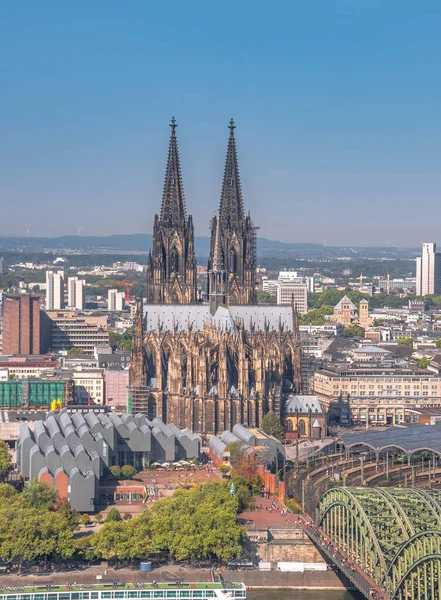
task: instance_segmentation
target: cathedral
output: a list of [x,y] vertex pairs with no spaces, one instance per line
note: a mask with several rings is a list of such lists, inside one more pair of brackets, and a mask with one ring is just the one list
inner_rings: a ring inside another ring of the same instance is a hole
[[212,219],[210,247],[207,275],[207,300],[201,302],[198,294],[193,219],[187,212],[176,134],[176,123],[173,117],[160,216],[155,214],[151,252],[148,256],[146,301],[137,301],[129,380],[129,411],[145,413],[149,419],[157,418],[202,435],[215,434],[240,423],[249,426],[259,426],[266,412],[273,410],[283,419],[286,397],[301,390],[301,363],[297,313],[296,306],[257,305],[255,289],[256,254],[256,229],[249,214],[245,215],[239,172],[233,119],[229,125],[229,136],[219,210]]

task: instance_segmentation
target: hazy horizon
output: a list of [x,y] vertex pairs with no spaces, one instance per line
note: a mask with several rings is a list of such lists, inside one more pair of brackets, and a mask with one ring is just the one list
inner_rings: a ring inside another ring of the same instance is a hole
[[153,215],[160,211],[171,115],[178,119],[177,133],[188,212],[194,216],[196,237],[209,236],[209,220],[219,203],[230,117],[234,117],[244,203],[259,229],[258,236],[271,240],[339,246],[418,247],[422,241],[437,240],[441,209],[441,125],[440,106],[441,4],[430,0],[421,5],[410,0],[316,0],[310,3],[282,1],[268,8],[267,2],[210,4],[205,2],[154,4],[135,0],[127,6],[113,0],[71,5],[44,1],[2,6],[0,25],[1,136],[0,147],[0,201],[3,209],[0,235],[24,236],[29,225],[32,237],[75,235],[79,225],[84,236],[152,233]]

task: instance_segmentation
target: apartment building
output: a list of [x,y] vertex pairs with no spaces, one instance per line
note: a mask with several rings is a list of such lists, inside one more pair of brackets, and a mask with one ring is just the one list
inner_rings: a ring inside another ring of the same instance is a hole
[[49,347],[52,352],[59,352],[63,350],[68,350],[73,347],[81,349],[86,354],[93,355],[95,347],[104,346],[109,346],[109,334],[108,330],[107,317],[103,316],[96,317],[88,316],[78,316],[74,311],[46,311],[47,321],[45,326],[49,331]]
[[422,296],[434,294],[441,294],[441,254],[436,252],[436,243],[422,243],[422,256],[416,258],[416,292],[417,296]]
[[277,304],[285,305],[295,303],[299,314],[305,314],[308,310],[308,287],[306,283],[278,282],[277,289]]
[[125,296],[124,292],[121,292],[116,289],[109,289],[108,292],[108,311],[120,311],[124,310],[125,306]]
[[313,389],[323,406],[328,409],[332,403],[345,402],[349,404],[352,422],[376,424],[392,424],[405,422],[409,416],[408,409],[435,406],[441,405],[441,378],[434,373],[417,367],[385,364],[380,363],[374,365],[341,363],[327,366],[314,374],[313,381]]
[[85,306],[85,287],[86,283],[85,280],[80,279],[77,277],[68,277],[68,307],[78,310],[84,310]]
[[46,310],[59,310],[63,309],[65,305],[64,300],[64,273],[63,269],[58,271],[46,271]]

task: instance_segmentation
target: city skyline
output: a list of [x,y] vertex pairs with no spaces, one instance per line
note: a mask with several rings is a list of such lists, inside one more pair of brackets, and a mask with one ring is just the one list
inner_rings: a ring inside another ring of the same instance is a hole
[[262,237],[289,242],[311,242],[344,245],[419,246],[423,240],[437,240],[436,223],[441,212],[438,200],[441,121],[437,110],[441,90],[437,61],[441,45],[438,35],[441,9],[437,3],[428,1],[422,9],[409,1],[388,3],[337,0],[311,5],[282,3],[283,12],[265,13],[255,4],[252,13],[245,5],[217,8],[196,3],[190,11],[175,3],[171,19],[168,9],[134,3],[130,10],[112,3],[96,3],[85,12],[85,3],[69,9],[49,2],[24,12],[11,6],[4,12],[0,30],[4,51],[0,59],[2,131],[0,150],[0,200],[5,208],[0,234],[26,235],[28,226],[32,237],[74,234],[97,235],[151,232],[155,208],[162,193],[169,120],[174,113],[177,121],[185,194],[189,213],[194,215],[196,236],[209,235],[208,223],[221,192],[226,128],[231,117],[235,118],[244,198]]

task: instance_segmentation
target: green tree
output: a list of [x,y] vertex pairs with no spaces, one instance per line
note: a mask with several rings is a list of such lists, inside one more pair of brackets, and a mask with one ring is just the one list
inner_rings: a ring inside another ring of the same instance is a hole
[[430,364],[431,360],[429,357],[425,356],[421,357],[420,357],[417,362],[419,367],[422,368],[428,368],[426,367]]
[[103,517],[102,513],[97,513],[99,514],[95,515],[95,522],[99,524],[102,523],[103,519]]
[[120,466],[115,465],[110,467],[110,471],[113,477],[117,479],[119,479],[121,476],[122,471]]
[[55,488],[51,488],[41,481],[34,480],[26,486],[23,492],[23,497],[29,507],[32,507],[41,510],[47,510],[55,506],[57,499],[57,492]]
[[265,291],[261,290],[257,290],[257,303],[260,304],[275,304],[277,300],[277,298],[275,295]]
[[80,521],[80,516],[78,512],[70,506],[68,500],[64,500],[58,508],[58,512],[68,525],[73,531],[77,529]]
[[118,563],[118,560],[128,558],[130,555],[130,542],[129,529],[126,522],[120,520],[116,521],[106,522],[99,532],[95,534],[94,545],[95,553],[107,560],[110,559],[115,558]]
[[398,338],[397,343],[400,345],[407,345],[412,346],[413,344],[413,338],[411,337],[407,337],[403,336],[403,337]]
[[132,479],[133,477],[136,473],[136,469],[131,465],[123,465],[121,469],[121,473],[124,478],[128,479]]
[[439,350],[441,347],[441,337],[439,338],[437,338],[436,342],[436,346]]
[[255,465],[254,460],[250,460],[249,452],[249,447],[241,441],[229,443],[226,450],[230,453],[230,471],[233,477],[241,477],[249,481],[254,476],[255,470]]
[[105,520],[106,523],[121,521],[121,515],[119,511],[114,507],[112,508],[111,508]]
[[319,308],[310,310],[304,315],[299,315],[299,324],[304,325],[308,325],[319,326],[329,322],[330,321],[326,317],[333,314],[333,307],[326,305]]
[[229,494],[229,485],[215,482],[193,487],[189,490],[179,490],[169,499],[161,500],[154,504],[151,527],[152,535],[152,547],[158,550],[168,550],[173,557],[179,560],[196,560],[206,558],[215,558],[228,561],[241,556],[244,539],[244,531],[237,523],[237,512],[239,508],[239,500],[237,496]]
[[69,349],[67,354],[70,355],[79,355],[83,354],[83,350],[81,348],[75,347],[73,347]]
[[0,440],[0,479],[4,479],[7,474],[8,474],[12,467],[11,460],[11,456],[9,452],[9,448],[3,440]]
[[113,331],[110,332],[110,344],[113,346],[117,346],[119,349],[129,351],[131,350],[132,341],[134,333],[134,327],[128,327],[125,331],[121,333]]
[[8,504],[15,503],[20,497],[17,491],[14,487],[9,484],[5,483],[0,483],[0,507],[4,505],[4,504]]
[[284,429],[279,419],[273,411],[267,412],[262,421],[262,429],[267,435],[271,435],[277,439],[282,440],[284,436]]
[[98,557],[94,547],[96,537],[96,533],[91,535],[83,536],[79,538],[75,539],[74,543],[75,551],[79,557],[87,561],[91,561]]
[[349,325],[344,327],[344,337],[348,338],[355,337],[364,337],[365,333],[365,329],[357,325]]
[[153,549],[151,544],[152,538],[151,528],[152,520],[152,513],[149,509],[143,511],[140,515],[125,522],[128,529],[129,537],[131,541],[130,545],[129,554],[129,559],[143,559],[147,557]]

